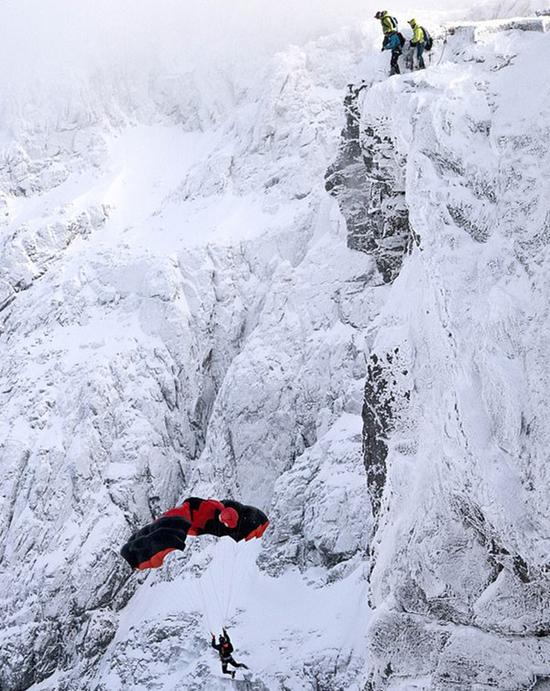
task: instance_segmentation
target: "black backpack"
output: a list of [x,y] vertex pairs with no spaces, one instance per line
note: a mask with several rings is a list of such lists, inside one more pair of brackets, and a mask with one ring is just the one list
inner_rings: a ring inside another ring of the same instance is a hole
[[422,27],[424,33],[425,41],[424,49],[427,51],[431,51],[433,47],[433,40],[431,36],[428,31],[424,28]]

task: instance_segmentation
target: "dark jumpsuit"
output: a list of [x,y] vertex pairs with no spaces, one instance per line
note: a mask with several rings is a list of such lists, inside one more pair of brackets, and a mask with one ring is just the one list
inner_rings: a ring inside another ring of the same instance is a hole
[[216,643],[215,636],[212,637],[212,647],[218,651],[222,667],[222,673],[234,676],[236,672],[226,669],[229,664],[236,668],[243,668],[248,669],[247,665],[236,662],[232,656],[234,649],[228,635],[224,630],[224,636],[220,636],[219,643]]

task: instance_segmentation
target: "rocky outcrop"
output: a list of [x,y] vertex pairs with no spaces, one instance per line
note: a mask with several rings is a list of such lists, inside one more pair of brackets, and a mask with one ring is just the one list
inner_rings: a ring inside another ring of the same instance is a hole
[[388,442],[400,427],[403,434],[403,426],[409,414],[409,406],[411,394],[408,365],[404,361],[398,346],[393,351],[382,355],[372,354],[368,363],[362,415],[363,421],[363,454],[367,477],[370,500],[375,518],[379,515],[387,477],[387,468]]
[[45,224],[35,223],[19,226],[4,235],[0,249],[0,312],[19,291],[28,289],[34,280],[43,276],[51,264],[59,259],[76,238],[86,239],[94,232],[102,228],[108,217],[108,208],[104,206],[94,206],[80,213],[71,219],[55,220]]
[[399,160],[390,136],[382,127],[362,121],[360,107],[362,96],[370,87],[366,83],[357,88],[351,85],[344,101],[346,125],[342,133],[342,140],[338,157],[328,170],[326,176],[326,189],[337,200],[347,225],[348,234],[347,243],[350,248],[373,256],[383,281],[390,284],[399,273],[404,257],[410,248],[413,237],[409,222],[404,190],[401,185],[402,175],[396,168],[403,165],[403,160]]

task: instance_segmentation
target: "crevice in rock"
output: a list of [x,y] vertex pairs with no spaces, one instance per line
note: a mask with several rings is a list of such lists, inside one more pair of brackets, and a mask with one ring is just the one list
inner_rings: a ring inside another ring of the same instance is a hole
[[484,515],[480,507],[471,501],[460,495],[455,495],[450,502],[453,508],[465,525],[474,531],[479,541],[487,550],[487,559],[494,571],[494,582],[503,568],[507,568],[516,574],[523,584],[527,584],[531,582],[530,568],[521,555],[511,553],[499,540],[497,532],[490,524]]
[[363,413],[363,451],[369,494],[374,516],[378,516],[385,485],[387,472],[386,461],[388,453],[387,440],[394,428],[394,424],[398,410],[409,402],[411,393],[409,389],[399,386],[393,372],[394,368],[405,378],[409,373],[399,365],[400,351],[398,347],[392,352],[387,353],[383,356],[372,354],[367,365],[367,376],[365,386]]

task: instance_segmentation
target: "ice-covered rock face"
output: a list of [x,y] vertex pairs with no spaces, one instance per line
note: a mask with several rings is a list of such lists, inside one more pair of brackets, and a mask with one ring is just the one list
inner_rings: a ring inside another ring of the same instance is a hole
[[[361,450],[361,407],[369,327],[380,306],[372,259],[345,247],[346,228],[336,206],[324,191],[324,174],[337,149],[344,81],[358,56],[362,37],[348,33],[281,55],[254,88],[240,89],[218,77],[209,83],[152,79],[146,96],[128,85],[120,94],[105,85],[43,128],[21,120],[0,165],[2,198],[0,287],[2,428],[0,452],[2,471],[0,598],[4,615],[0,635],[0,687],[11,691],[36,684],[42,689],[216,688],[222,684],[207,629],[230,623],[240,652],[262,676],[248,689],[319,683],[359,689],[363,667],[366,600],[362,564],[371,522]],[[199,576],[214,577],[225,569],[227,547],[204,540],[148,578],[133,576],[117,552],[132,530],[191,494],[238,498],[266,509],[273,522],[262,549],[240,555],[248,567],[224,613],[210,611],[219,594],[198,598]],[[296,615],[288,621],[280,615],[290,606]],[[94,102],[93,117],[86,113],[85,102]]]
[[364,252],[374,257],[378,269],[384,282],[391,283],[399,273],[404,258],[413,240],[405,199],[404,180],[402,173],[403,160],[399,160],[398,155],[392,144],[391,132],[387,131],[381,122],[361,130],[361,118],[358,101],[362,92],[370,87],[366,84],[358,86],[350,85],[344,103],[346,118],[346,126],[342,132],[342,142],[338,157],[326,173],[326,188],[338,201],[346,222],[348,233],[348,246],[352,249]]
[[[357,95],[360,153],[352,162],[354,179],[372,180],[372,160],[381,155],[393,180],[401,180],[411,233],[418,241],[404,260],[377,323],[377,334],[368,366],[364,411],[364,455],[376,525],[371,552],[371,604],[376,608],[369,635],[372,656],[369,688],[508,689],[531,688],[537,679],[550,675],[548,544],[549,533],[547,452],[550,417],[547,394],[550,353],[548,346],[548,262],[550,91],[539,68],[540,56],[550,45],[539,20],[501,25],[497,23],[452,31],[446,44],[447,59],[438,69],[370,85]],[[343,167],[343,194],[336,194],[346,217],[374,203],[361,197],[363,189],[347,189]],[[364,224],[363,251],[373,252],[380,263],[380,248],[370,246],[371,223]]]

